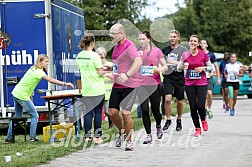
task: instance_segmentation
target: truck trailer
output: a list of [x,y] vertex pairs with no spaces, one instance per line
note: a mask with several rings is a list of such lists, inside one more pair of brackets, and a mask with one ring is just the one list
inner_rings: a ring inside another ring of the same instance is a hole
[[84,18],[84,11],[81,9],[62,0],[2,0],[0,8],[1,19],[0,46],[0,51],[1,57],[0,61],[1,65],[0,72],[0,84],[1,90],[0,95],[1,104],[0,117],[4,118],[10,116],[11,112],[14,112],[13,101],[11,93],[13,89],[28,69],[33,66],[38,55],[44,53],[49,57],[48,75],[59,80],[66,82],[72,82],[76,89],[72,90],[65,90],[68,88],[51,84],[43,80],[39,83],[34,92],[32,97],[39,114],[39,122],[49,122],[49,116],[46,101],[40,96],[45,96],[46,92],[54,94],[65,91],[78,92],[76,79],[77,81],[80,77],[79,72],[75,63],[75,59],[79,51],[78,45],[80,40],[84,34],[85,29]]

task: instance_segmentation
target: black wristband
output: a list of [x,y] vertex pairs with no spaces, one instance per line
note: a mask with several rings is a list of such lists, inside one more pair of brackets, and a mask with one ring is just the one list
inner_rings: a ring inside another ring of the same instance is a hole
[[127,73],[125,73],[128,79],[129,78],[130,78]]

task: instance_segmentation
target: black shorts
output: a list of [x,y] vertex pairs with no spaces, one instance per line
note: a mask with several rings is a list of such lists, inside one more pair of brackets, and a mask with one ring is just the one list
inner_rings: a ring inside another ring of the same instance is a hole
[[227,82],[227,87],[232,86],[234,90],[239,90],[239,82]]
[[184,79],[178,80],[174,80],[170,78],[168,77],[170,76],[164,76],[164,93],[165,95],[169,95],[169,94],[175,97],[179,100],[183,100],[184,98],[184,94],[185,90],[184,86],[185,82]]
[[223,89],[227,88],[227,82],[226,81],[222,81],[221,85]]
[[208,83],[207,88],[207,90],[211,90],[212,91],[214,86],[213,81],[213,77],[211,77],[207,79]]
[[136,88],[114,88],[113,86],[111,93],[109,101],[109,108],[114,108],[118,110],[123,109],[121,110],[131,111],[132,108],[135,102],[136,94]]

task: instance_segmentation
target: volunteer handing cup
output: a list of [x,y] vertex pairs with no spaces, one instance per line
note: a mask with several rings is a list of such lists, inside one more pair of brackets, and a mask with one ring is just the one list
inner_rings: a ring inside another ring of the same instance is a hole
[[184,62],[184,69],[187,70],[189,65],[189,63],[188,62]]

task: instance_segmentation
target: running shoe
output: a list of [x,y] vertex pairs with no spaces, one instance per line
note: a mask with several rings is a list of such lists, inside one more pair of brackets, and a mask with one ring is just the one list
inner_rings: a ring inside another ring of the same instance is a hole
[[160,139],[162,138],[163,134],[163,132],[161,126],[160,127],[156,127],[157,131],[157,138]]
[[176,129],[177,131],[181,131],[182,130],[182,126],[181,119],[177,119],[177,124]]
[[196,128],[195,131],[194,135],[195,137],[199,137],[201,134],[201,128]]
[[226,109],[226,105],[227,104],[223,103],[223,109]]
[[95,144],[99,144],[103,143],[103,139],[102,141],[101,137],[95,137],[94,136],[93,141]]
[[152,135],[151,134],[147,134],[147,136],[144,142],[143,143],[143,144],[147,144],[152,142]]
[[208,110],[207,113],[209,119],[212,119],[213,117],[212,111],[210,110]]
[[171,124],[171,120],[166,120],[166,122],[163,128],[163,130],[167,130]]
[[134,145],[133,147],[133,142],[131,141],[126,141],[125,151],[133,151]]
[[208,125],[207,120],[203,121],[202,122],[202,127],[204,131],[207,131],[208,129]]
[[119,135],[119,136],[116,141],[116,147],[121,147],[122,144],[126,137],[125,133],[121,134],[120,132]]
[[229,108],[230,107],[226,106],[225,111],[225,113],[229,112]]
[[235,110],[234,109],[230,109],[230,116],[234,116],[235,112]]
[[85,137],[85,142],[89,142],[93,140],[92,139],[91,137]]

